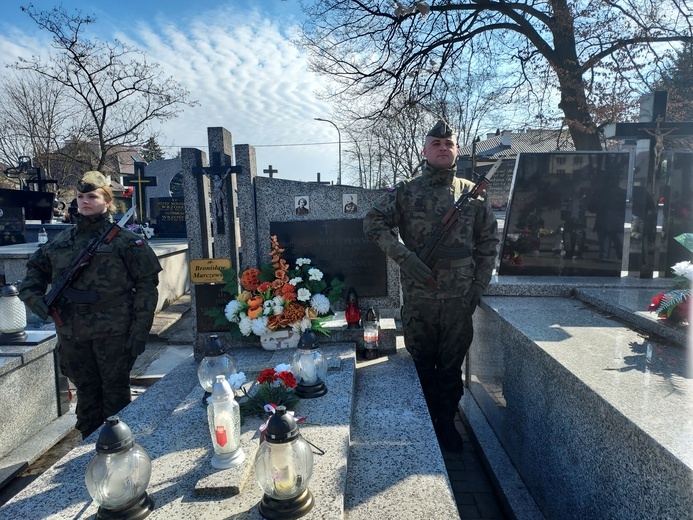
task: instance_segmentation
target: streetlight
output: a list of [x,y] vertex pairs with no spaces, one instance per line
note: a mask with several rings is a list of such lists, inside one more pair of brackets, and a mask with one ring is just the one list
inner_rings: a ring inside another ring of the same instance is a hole
[[320,121],[327,122],[333,125],[338,132],[339,148],[339,165],[338,172],[337,185],[341,185],[342,172],[341,159],[341,133],[338,127],[333,121],[321,118],[314,118],[314,120]]

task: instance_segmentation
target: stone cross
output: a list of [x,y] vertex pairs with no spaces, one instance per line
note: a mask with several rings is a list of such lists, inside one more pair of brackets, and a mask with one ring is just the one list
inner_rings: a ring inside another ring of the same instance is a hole
[[146,221],[148,212],[146,206],[147,202],[146,195],[146,188],[157,186],[157,181],[156,177],[149,177],[145,176],[146,162],[135,161],[134,164],[135,175],[125,177],[123,183],[126,186],[133,186],[135,190],[135,194],[137,199],[137,213],[138,223],[142,224]]
[[273,178],[273,174],[276,173],[278,173],[278,170],[274,169],[273,168],[271,164],[270,164],[268,168],[263,170],[263,174],[264,173],[268,174],[270,178]]

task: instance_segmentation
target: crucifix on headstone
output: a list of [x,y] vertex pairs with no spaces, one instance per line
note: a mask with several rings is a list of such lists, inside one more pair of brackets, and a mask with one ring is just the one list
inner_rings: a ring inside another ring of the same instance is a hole
[[225,209],[227,200],[226,185],[226,180],[229,174],[235,173],[239,173],[239,166],[222,165],[220,153],[212,153],[210,166],[201,168],[201,172],[208,177],[212,185],[212,201],[216,223],[216,234],[222,235],[226,233],[225,218]]
[[278,170],[274,169],[273,168],[271,164],[270,164],[268,168],[263,170],[263,173],[265,173],[269,175],[269,178],[273,178],[273,174],[276,173],[278,173]]
[[125,177],[123,183],[126,186],[134,186],[137,198],[137,211],[138,223],[143,224],[147,218],[146,205],[146,188],[157,186],[157,181],[156,177],[145,177],[145,171],[146,163],[135,160],[134,165],[134,175]]
[[[633,215],[633,230],[638,219],[638,225],[643,227],[635,231],[641,241],[641,252],[634,253],[641,257],[640,271],[641,277],[652,277],[653,270],[664,270],[660,260],[666,258],[666,248],[662,243],[662,234],[666,232],[665,211],[664,203],[669,203],[660,196],[660,191],[663,187],[661,178],[665,137],[693,137],[693,122],[666,122],[667,91],[659,91],[647,96],[647,100],[651,106],[641,106],[641,123],[616,123],[604,128],[604,137],[638,141],[637,147],[642,152],[636,155],[636,160],[631,199]],[[654,237],[654,248],[652,248],[651,237]],[[641,156],[646,160],[637,163]],[[642,142],[646,148],[640,148]]]

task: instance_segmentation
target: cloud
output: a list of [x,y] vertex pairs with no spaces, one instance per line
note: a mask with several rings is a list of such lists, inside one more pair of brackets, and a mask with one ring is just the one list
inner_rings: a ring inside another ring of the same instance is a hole
[[[190,91],[190,97],[200,102],[198,107],[186,108],[181,116],[160,126],[161,142],[168,155],[174,155],[179,147],[198,147],[206,151],[207,127],[222,126],[232,132],[234,144],[269,145],[304,143],[333,143],[337,141],[336,130],[327,123],[313,121],[314,117],[331,117],[330,106],[316,98],[315,92],[324,88],[323,80],[309,71],[306,56],[289,42],[297,26],[286,19],[271,19],[257,9],[244,10],[232,5],[199,12],[191,18],[161,14],[125,25],[112,35],[98,33],[105,28],[98,23],[90,29],[102,39],[117,38],[144,51],[148,60],[159,63],[167,76],[171,76]],[[282,146],[256,147],[259,173],[270,164],[279,171],[278,177],[298,180],[314,180],[317,172],[322,172],[322,180],[336,180],[337,166],[337,144],[326,144],[319,146],[286,147]],[[0,34],[0,63],[12,63],[19,54],[28,57],[33,53],[46,54],[49,38],[39,31],[28,34],[15,29],[6,34]]]

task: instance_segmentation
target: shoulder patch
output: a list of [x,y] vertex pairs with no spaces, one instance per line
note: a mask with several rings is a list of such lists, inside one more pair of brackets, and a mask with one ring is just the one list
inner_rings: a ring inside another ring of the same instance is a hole
[[144,243],[143,239],[136,239],[134,242],[137,247],[140,247],[144,245]]
[[389,192],[392,192],[396,190],[397,186],[395,185],[396,186],[391,186],[387,188],[388,193]]

